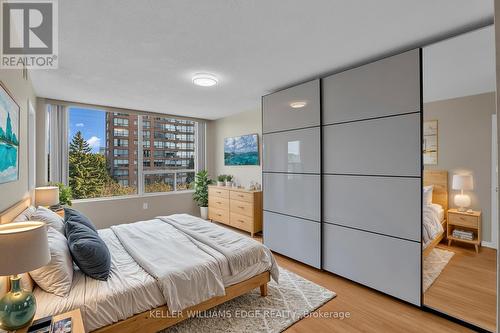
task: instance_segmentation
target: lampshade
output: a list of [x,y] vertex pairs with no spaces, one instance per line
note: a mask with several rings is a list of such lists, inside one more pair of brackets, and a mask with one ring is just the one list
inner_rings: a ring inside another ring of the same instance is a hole
[[27,272],[38,268],[47,264],[51,258],[48,244],[47,231],[45,223],[36,221],[25,222],[11,223],[0,225],[0,276],[13,275]]
[[55,186],[48,186],[44,187],[39,187],[35,188],[35,202],[37,206],[50,206],[57,205],[59,202],[59,188]]
[[473,179],[472,175],[453,175],[452,186],[453,190],[473,190]]

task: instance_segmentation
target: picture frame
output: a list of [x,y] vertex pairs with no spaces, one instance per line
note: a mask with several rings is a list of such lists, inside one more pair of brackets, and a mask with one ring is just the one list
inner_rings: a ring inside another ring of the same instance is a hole
[[19,170],[20,126],[20,107],[15,100],[13,96],[8,90],[4,83],[0,81],[0,184],[18,181],[19,177]]
[[229,166],[241,166],[260,165],[260,154],[258,134],[246,134],[246,135],[224,138],[224,165]]
[[430,120],[424,121],[423,128],[423,149],[422,147],[423,155],[423,159],[424,165],[438,165],[438,148],[439,150],[438,141],[438,120]]

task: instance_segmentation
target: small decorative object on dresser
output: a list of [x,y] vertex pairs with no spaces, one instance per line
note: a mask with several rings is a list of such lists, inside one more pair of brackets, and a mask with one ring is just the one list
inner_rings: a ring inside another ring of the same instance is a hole
[[220,186],[225,186],[226,175],[220,175],[218,176],[217,177],[217,186],[222,187]]
[[232,183],[233,177],[232,175],[226,175],[225,185],[228,187],[232,187],[233,181]]
[[262,191],[252,191],[241,189],[227,188],[215,186],[209,186],[209,195],[208,199],[209,215],[209,219],[249,232],[253,236],[257,232],[262,231]]
[[[448,212],[448,218],[447,233],[448,245],[451,245],[452,241],[465,242],[463,243],[473,244],[477,253],[479,252],[479,247],[481,243],[481,211],[463,212],[456,209],[450,209]],[[470,237],[471,233],[473,237]]]

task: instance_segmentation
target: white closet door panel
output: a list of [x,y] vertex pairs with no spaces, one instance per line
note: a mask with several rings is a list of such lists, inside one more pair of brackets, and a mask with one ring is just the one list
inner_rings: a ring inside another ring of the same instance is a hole
[[420,284],[421,274],[420,267],[421,245],[418,243],[332,225],[324,223],[323,230],[324,234],[323,269],[345,277],[416,305],[420,305]]
[[420,242],[421,236],[421,187],[421,178],[377,177],[351,176],[324,175],[323,195],[324,211],[323,220],[327,222],[412,240]]
[[320,221],[320,207],[321,203],[320,182],[320,175],[292,174],[287,174],[263,173],[264,195],[264,209],[271,211],[311,220]]
[[[263,97],[263,133],[285,130],[295,129],[320,125],[320,99],[319,80],[314,80],[274,93]],[[305,106],[298,108],[293,108],[290,104],[295,102],[306,102]]]
[[263,168],[264,172],[268,171],[275,172],[313,173],[320,173],[320,127],[313,128],[304,129],[263,135]]
[[401,116],[371,120],[323,127],[324,136],[323,145],[324,166],[323,173],[330,173],[374,175],[420,176],[421,165],[420,160],[421,151],[420,134],[420,113]]
[[327,124],[357,120],[420,111],[420,80],[419,49],[410,51],[327,77],[323,81],[323,124]]
[[320,261],[321,227],[320,223],[268,212],[264,212],[264,228],[263,232],[264,244],[272,250],[291,258],[315,267],[320,268],[321,263]]

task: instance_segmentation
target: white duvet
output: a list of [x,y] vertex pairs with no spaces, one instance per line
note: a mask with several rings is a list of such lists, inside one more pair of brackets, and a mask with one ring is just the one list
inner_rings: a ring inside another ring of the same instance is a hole
[[432,240],[444,231],[441,222],[443,220],[444,214],[443,208],[440,205],[431,203],[433,204],[424,204],[422,212],[423,216],[423,247],[426,248]]
[[[52,314],[66,312],[76,308],[81,308],[86,330],[91,331],[165,304],[180,308],[187,306],[192,303],[199,303],[211,295],[224,294],[224,288],[248,279],[268,270],[277,280],[277,267],[271,253],[266,247],[250,238],[203,220],[185,215],[177,215],[172,218],[202,224],[202,229],[213,237],[218,237],[222,240],[220,245],[230,249],[235,245],[244,248],[244,244],[249,241],[263,248],[258,262],[243,269],[237,274],[232,274],[227,257],[211,247],[193,239],[168,223],[159,219],[129,224],[118,229],[125,230],[124,244],[112,229],[99,230],[100,235],[107,245],[111,253],[111,273],[108,281],[98,281],[84,275],[79,270],[75,270],[71,291],[67,297],[60,297],[44,291],[37,287],[34,292],[37,300],[37,308],[36,319]],[[143,254],[135,257],[130,253],[141,252]],[[254,262],[253,258],[243,262]],[[203,227],[209,225],[209,230]]]
[[224,275],[237,275],[246,269],[260,262],[268,262],[274,279],[278,281],[278,269],[273,257],[268,249],[257,241],[207,221],[183,213],[166,217],[160,217],[153,220],[115,226],[110,227],[128,252],[140,266],[157,280],[170,310],[175,312],[200,303],[216,296],[225,296]]

